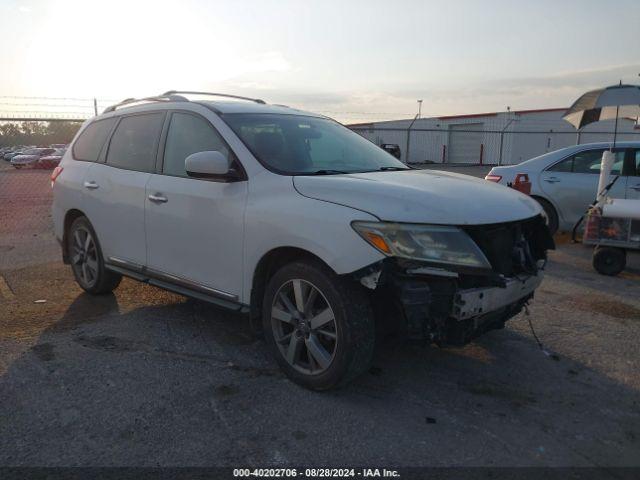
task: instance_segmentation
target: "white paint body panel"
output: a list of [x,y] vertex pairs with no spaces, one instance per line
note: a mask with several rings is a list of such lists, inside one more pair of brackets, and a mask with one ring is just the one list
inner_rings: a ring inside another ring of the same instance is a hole
[[518,192],[470,176],[434,170],[411,170],[413,171],[384,172],[310,177],[306,176],[295,177],[294,183],[298,191],[305,196],[349,206],[371,213],[382,220],[395,222],[458,225],[489,224],[519,220],[532,217],[541,213],[541,209],[537,202]]
[[292,177],[278,175],[265,171],[249,182],[249,198],[245,219],[245,241],[244,302],[249,303],[252,281],[256,266],[262,257],[272,250],[281,247],[293,247],[302,249],[312,253],[321,259],[338,274],[350,273],[383,259],[384,255],[366,243],[349,224],[354,220],[377,221],[375,216],[351,208],[302,196],[293,188]]
[[[243,263],[244,214],[247,198],[247,182],[223,183],[195,179],[153,174],[147,185],[146,211],[145,218],[147,245],[147,266],[239,297],[242,289]],[[148,195],[158,195],[167,199],[166,203],[156,203],[149,200]]]
[[85,198],[79,209],[84,212],[91,222],[97,235],[105,258],[113,257],[131,262],[142,266],[146,265],[146,252],[145,215],[146,185],[152,174],[115,168],[101,163],[92,163],[85,176],[85,182],[95,182],[99,187],[95,189],[86,189]]

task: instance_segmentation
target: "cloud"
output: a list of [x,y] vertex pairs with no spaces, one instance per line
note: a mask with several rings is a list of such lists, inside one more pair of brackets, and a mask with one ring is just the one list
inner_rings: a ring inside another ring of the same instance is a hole
[[615,65],[589,69],[577,70],[561,72],[557,74],[548,76],[513,79],[505,81],[506,84],[535,87],[533,86],[561,88],[596,88],[617,83],[620,80],[637,83],[638,75],[640,72],[640,63],[634,63],[630,64]]

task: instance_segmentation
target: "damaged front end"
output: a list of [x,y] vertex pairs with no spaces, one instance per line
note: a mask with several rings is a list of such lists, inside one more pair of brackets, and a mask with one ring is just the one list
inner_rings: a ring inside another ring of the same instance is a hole
[[[440,345],[463,345],[487,331],[504,327],[505,322],[517,314],[532,297],[542,279],[547,250],[556,248],[542,217],[538,216],[525,220],[499,224],[460,227],[481,251],[490,266],[447,265],[442,263],[390,255],[384,260],[354,273],[355,277],[371,291],[374,305],[386,330],[399,328],[408,339],[433,342]],[[397,318],[403,319],[398,326]]]

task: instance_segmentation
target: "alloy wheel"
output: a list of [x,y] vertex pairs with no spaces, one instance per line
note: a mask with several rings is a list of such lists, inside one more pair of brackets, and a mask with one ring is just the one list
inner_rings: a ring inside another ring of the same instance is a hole
[[71,249],[71,261],[75,274],[85,287],[91,288],[96,283],[98,276],[98,256],[95,242],[89,230],[83,227],[80,227],[74,230],[73,235]]
[[280,352],[289,365],[300,372],[309,375],[315,375],[325,372],[330,366],[334,358],[337,349],[338,337],[337,325],[334,313],[329,303],[318,287],[307,281],[300,279],[292,279],[283,284],[276,293],[271,308],[271,322],[274,338]]

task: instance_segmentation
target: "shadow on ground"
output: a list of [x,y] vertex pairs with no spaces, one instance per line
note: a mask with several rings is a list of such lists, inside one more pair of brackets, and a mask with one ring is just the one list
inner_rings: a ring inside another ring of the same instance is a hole
[[[175,296],[173,303],[128,309],[117,289],[116,294],[96,298],[80,293],[59,319],[41,332],[36,342],[13,361],[0,379],[0,465],[236,465],[437,465],[555,465],[592,466],[639,465],[640,394],[583,362],[572,360],[572,351],[558,351],[559,361],[543,354],[528,333],[521,316],[513,321],[518,328],[495,331],[463,349],[442,349],[387,342],[378,349],[372,371],[341,391],[314,394],[292,384],[281,374],[261,341],[253,337],[246,319],[200,302]],[[544,338],[544,320],[539,332]]]

